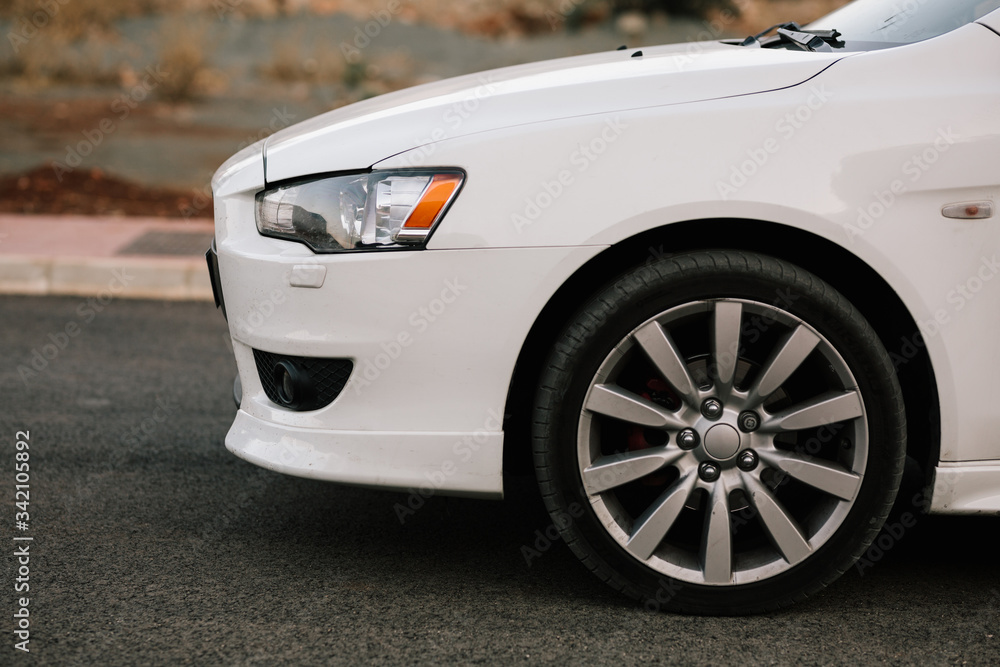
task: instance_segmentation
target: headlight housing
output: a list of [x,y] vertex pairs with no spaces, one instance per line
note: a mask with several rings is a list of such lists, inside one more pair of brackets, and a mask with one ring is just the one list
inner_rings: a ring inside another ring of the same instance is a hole
[[430,171],[378,171],[321,178],[282,185],[259,193],[256,198],[256,224],[261,235],[302,242],[318,253],[384,248],[421,248],[460,190],[465,178],[465,173],[458,170],[434,170]]

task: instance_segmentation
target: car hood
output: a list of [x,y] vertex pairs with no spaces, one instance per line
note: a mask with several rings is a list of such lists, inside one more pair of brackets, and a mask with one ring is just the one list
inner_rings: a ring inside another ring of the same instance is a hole
[[797,85],[815,75],[846,54],[797,52],[780,49],[745,48],[716,42],[694,43],[606,52],[510,67],[427,84],[380,96],[326,113],[273,134],[265,143],[266,181],[273,182],[318,173],[364,169],[392,155],[438,141],[496,129],[579,116],[693,102],[763,92]]

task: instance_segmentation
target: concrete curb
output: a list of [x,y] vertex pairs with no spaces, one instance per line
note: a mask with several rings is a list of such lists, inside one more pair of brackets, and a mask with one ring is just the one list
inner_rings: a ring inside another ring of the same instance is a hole
[[[195,234],[210,239],[214,231],[212,220],[178,221],[153,218],[128,218],[101,216],[0,214],[0,294],[39,295],[71,295],[75,296],[183,300],[212,300],[213,296],[206,262],[203,255],[185,248],[177,254],[162,254],[137,249],[135,244],[152,233],[164,236]],[[201,238],[206,250],[209,241]],[[128,253],[131,249],[140,250],[135,254]]]
[[62,295],[179,300],[214,300],[206,264],[202,257],[99,257],[101,258],[0,255],[0,294],[25,295]]

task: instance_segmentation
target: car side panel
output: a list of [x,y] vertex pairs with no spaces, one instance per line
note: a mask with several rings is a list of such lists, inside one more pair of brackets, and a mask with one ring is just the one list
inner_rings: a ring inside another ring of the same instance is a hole
[[[471,174],[465,190],[430,243],[431,249],[613,244],[639,233],[675,222],[713,217],[759,219],[798,227],[840,244],[874,268],[895,289],[922,329],[913,342],[927,346],[938,379],[942,422],[942,461],[1000,461],[1000,413],[995,408],[994,376],[1000,365],[996,331],[1000,330],[999,219],[971,221],[946,220],[940,213],[944,204],[1000,198],[1000,38],[975,23],[928,42],[846,58],[805,84],[779,91],[694,104],[592,116],[497,131],[435,144],[427,164],[461,166]],[[376,165],[387,168],[408,163],[415,156],[403,154]]]

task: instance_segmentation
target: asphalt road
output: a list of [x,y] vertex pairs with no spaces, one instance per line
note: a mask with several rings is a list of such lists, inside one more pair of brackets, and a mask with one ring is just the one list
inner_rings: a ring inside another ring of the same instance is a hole
[[[208,304],[115,301],[103,306],[78,298],[0,298],[0,438],[3,560],[1,664],[40,664],[509,663],[515,661],[547,663],[832,664],[996,664],[1000,659],[1000,569],[997,564],[998,518],[921,517],[863,574],[853,569],[823,595],[785,612],[750,618],[696,618],[648,612],[614,593],[586,572],[559,541],[528,565],[522,552],[549,523],[527,479],[503,502],[432,498],[402,525],[393,509],[407,494],[355,489],[274,474],[243,462],[224,450],[223,439],[234,413],[230,392],[234,368],[222,318]],[[30,656],[14,650],[15,576],[14,535],[30,535]],[[30,526],[27,532],[14,531],[13,470],[17,430],[30,430]],[[20,377],[18,366],[29,368],[36,349],[47,363],[37,375]]]

